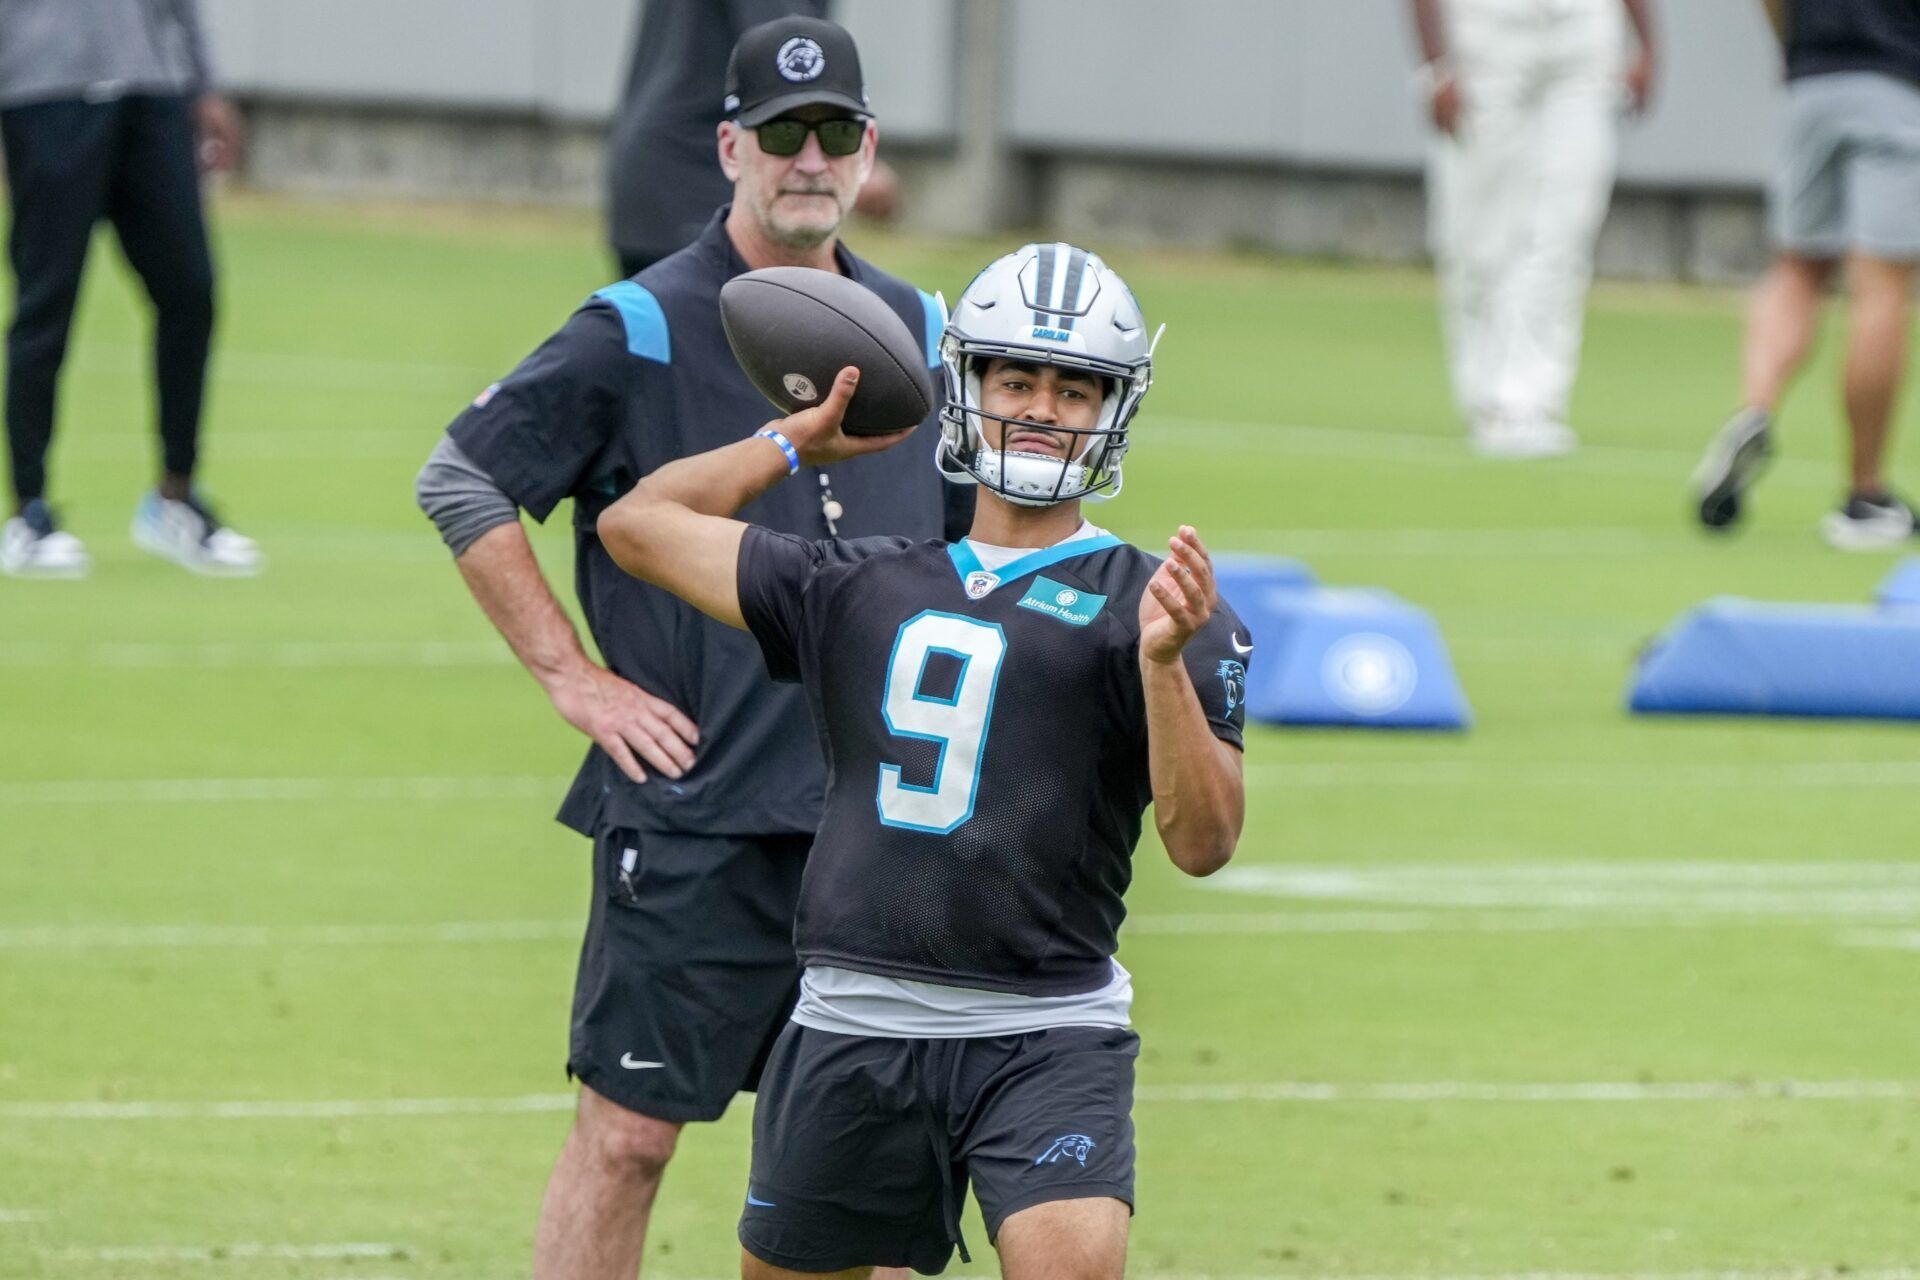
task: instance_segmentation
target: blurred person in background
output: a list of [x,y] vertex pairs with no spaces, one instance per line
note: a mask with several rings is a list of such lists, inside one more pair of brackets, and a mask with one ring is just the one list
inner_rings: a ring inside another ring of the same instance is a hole
[[1787,92],[1784,144],[1770,196],[1770,231],[1776,246],[1775,261],[1752,298],[1743,354],[1742,406],[1716,434],[1694,476],[1699,520],[1710,529],[1727,529],[1742,517],[1743,497],[1773,452],[1772,419],[1782,394],[1810,353],[1824,289],[1843,269],[1849,297],[1843,395],[1850,436],[1849,492],[1821,524],[1826,541],[1840,549],[1868,550],[1905,544],[1915,531],[1914,510],[1889,488],[1884,465],[1905,362],[1915,262],[1920,260],[1920,4],[1913,0],[1765,0],[1769,15],[1784,45]]
[[[873,162],[877,141],[853,37],[828,20],[792,16],[746,30],[712,95],[731,104],[717,135],[718,163],[733,191],[692,244],[591,297],[560,330],[453,422],[417,481],[419,502],[442,533],[471,592],[564,718],[594,742],[558,817],[593,842],[592,899],[577,975],[567,1070],[581,1085],[576,1116],[543,1200],[535,1247],[537,1280],[631,1280],[640,1264],[652,1204],[684,1123],[719,1119],[737,1091],[752,1090],[799,989],[793,930],[800,879],[825,796],[825,768],[804,695],[770,679],[753,640],[617,568],[594,532],[598,515],[659,465],[748,437],[776,414],[734,360],[719,317],[720,288],[746,270],[786,264],[840,272],[871,288],[933,352],[942,318],[932,298],[851,255],[838,232]],[[964,533],[972,510],[967,492],[942,483],[933,463],[937,419],[929,414],[918,443],[822,470],[747,507],[744,519],[809,539],[890,534],[925,540]],[[536,561],[518,512],[544,520],[564,498],[573,499],[576,592],[605,667],[589,656]]]
[[[1533,458],[1566,454],[1578,441],[1567,421],[1595,243],[1608,206],[1615,171],[1617,126],[1623,106],[1645,112],[1655,79],[1656,44],[1647,0],[1411,0],[1422,61],[1419,76],[1436,136],[1429,179],[1431,237],[1442,278],[1443,325],[1456,404],[1467,421],[1472,448],[1488,458]],[[1629,60],[1625,41],[1629,25],[1637,47]]]
[[47,502],[47,461],[55,425],[56,391],[91,236],[97,221],[108,220],[155,306],[154,369],[162,459],[158,487],[139,500],[131,530],[136,546],[197,572],[249,576],[263,566],[257,545],[223,525],[194,484],[207,366],[214,321],[214,272],[202,210],[199,171],[233,168],[243,139],[242,118],[226,99],[214,92],[195,0],[0,0],[0,141],[4,146],[11,211],[9,250],[17,294],[8,338],[5,413],[14,501],[11,518],[0,531],[0,569],[15,576],[80,577],[91,565],[80,539],[60,528]]
[[[718,207],[732,198],[732,185],[715,161],[715,132],[729,113],[713,88],[722,81],[730,52],[746,29],[784,16],[828,17],[829,0],[644,0],[629,73],[612,125],[607,154],[608,231],[611,249],[623,276],[630,276],[695,240]],[[898,180],[886,163],[877,160],[855,206],[863,216],[883,221],[898,211]]]

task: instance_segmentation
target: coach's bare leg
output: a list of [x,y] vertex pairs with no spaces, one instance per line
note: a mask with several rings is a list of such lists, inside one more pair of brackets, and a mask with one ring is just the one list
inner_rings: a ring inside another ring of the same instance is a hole
[[1823,292],[1833,273],[1835,262],[1781,253],[1756,289],[1751,300],[1744,346],[1742,404],[1771,413],[1811,351]]
[[1851,489],[1857,494],[1879,494],[1886,491],[1883,464],[1895,403],[1905,366],[1914,264],[1856,255],[1848,259],[1849,327],[1844,378],[1844,400],[1851,436]]
[[784,1269],[765,1262],[743,1249],[742,1254],[742,1280],[870,1280],[877,1280],[881,1277],[903,1277],[911,1274],[903,1269],[863,1267],[828,1273],[801,1272]]
[[639,1269],[650,1211],[682,1126],[635,1113],[581,1086],[575,1120],[547,1186],[536,1235],[534,1265],[535,1280],[633,1280]]
[[1101,1197],[1047,1202],[1010,1215],[1002,1225],[995,1244],[1000,1256],[1004,1280],[1123,1280],[1130,1218],[1128,1206],[1118,1199]]

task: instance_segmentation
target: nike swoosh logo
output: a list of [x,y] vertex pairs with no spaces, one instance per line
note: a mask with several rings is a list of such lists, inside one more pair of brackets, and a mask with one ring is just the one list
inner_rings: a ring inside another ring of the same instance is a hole
[[627,1052],[620,1060],[620,1065],[626,1069],[635,1070],[664,1068],[664,1062],[641,1060],[633,1058],[631,1054]]
[[777,1207],[776,1203],[757,1199],[749,1189],[746,1199],[747,1204],[751,1206],[762,1207]]
[[1235,652],[1244,657],[1250,655],[1255,647],[1251,644],[1242,644],[1238,636],[1230,636],[1230,643]]

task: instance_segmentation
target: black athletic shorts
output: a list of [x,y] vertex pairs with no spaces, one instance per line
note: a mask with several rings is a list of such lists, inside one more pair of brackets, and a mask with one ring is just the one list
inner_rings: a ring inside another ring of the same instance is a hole
[[1133,1205],[1135,1151],[1131,1110],[1138,1037],[1130,1030],[1078,1026],[979,1039],[896,1039],[842,1036],[790,1023],[772,1049],[756,1106],[750,1182],[738,1237],[750,1253],[773,1266],[824,1273],[868,1265],[907,1266],[927,1275],[943,1271],[959,1238],[958,1217],[970,1181],[992,1242],[1009,1216],[1027,1207],[1058,1200],[1111,1196]]
[[673,1122],[717,1120],[737,1092],[754,1090],[773,1041],[783,1027],[797,993],[798,971],[792,936],[799,885],[811,837],[798,835],[747,837],[690,836],[614,829],[595,840],[593,899],[574,994],[568,1072],[596,1092],[635,1112]]

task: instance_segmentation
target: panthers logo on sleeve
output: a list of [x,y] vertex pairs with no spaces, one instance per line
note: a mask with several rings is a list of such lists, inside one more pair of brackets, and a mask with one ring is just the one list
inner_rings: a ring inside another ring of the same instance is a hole
[[1225,694],[1225,711],[1230,716],[1245,700],[1246,667],[1241,661],[1230,659],[1221,659],[1218,664],[1217,674],[1223,685]]

